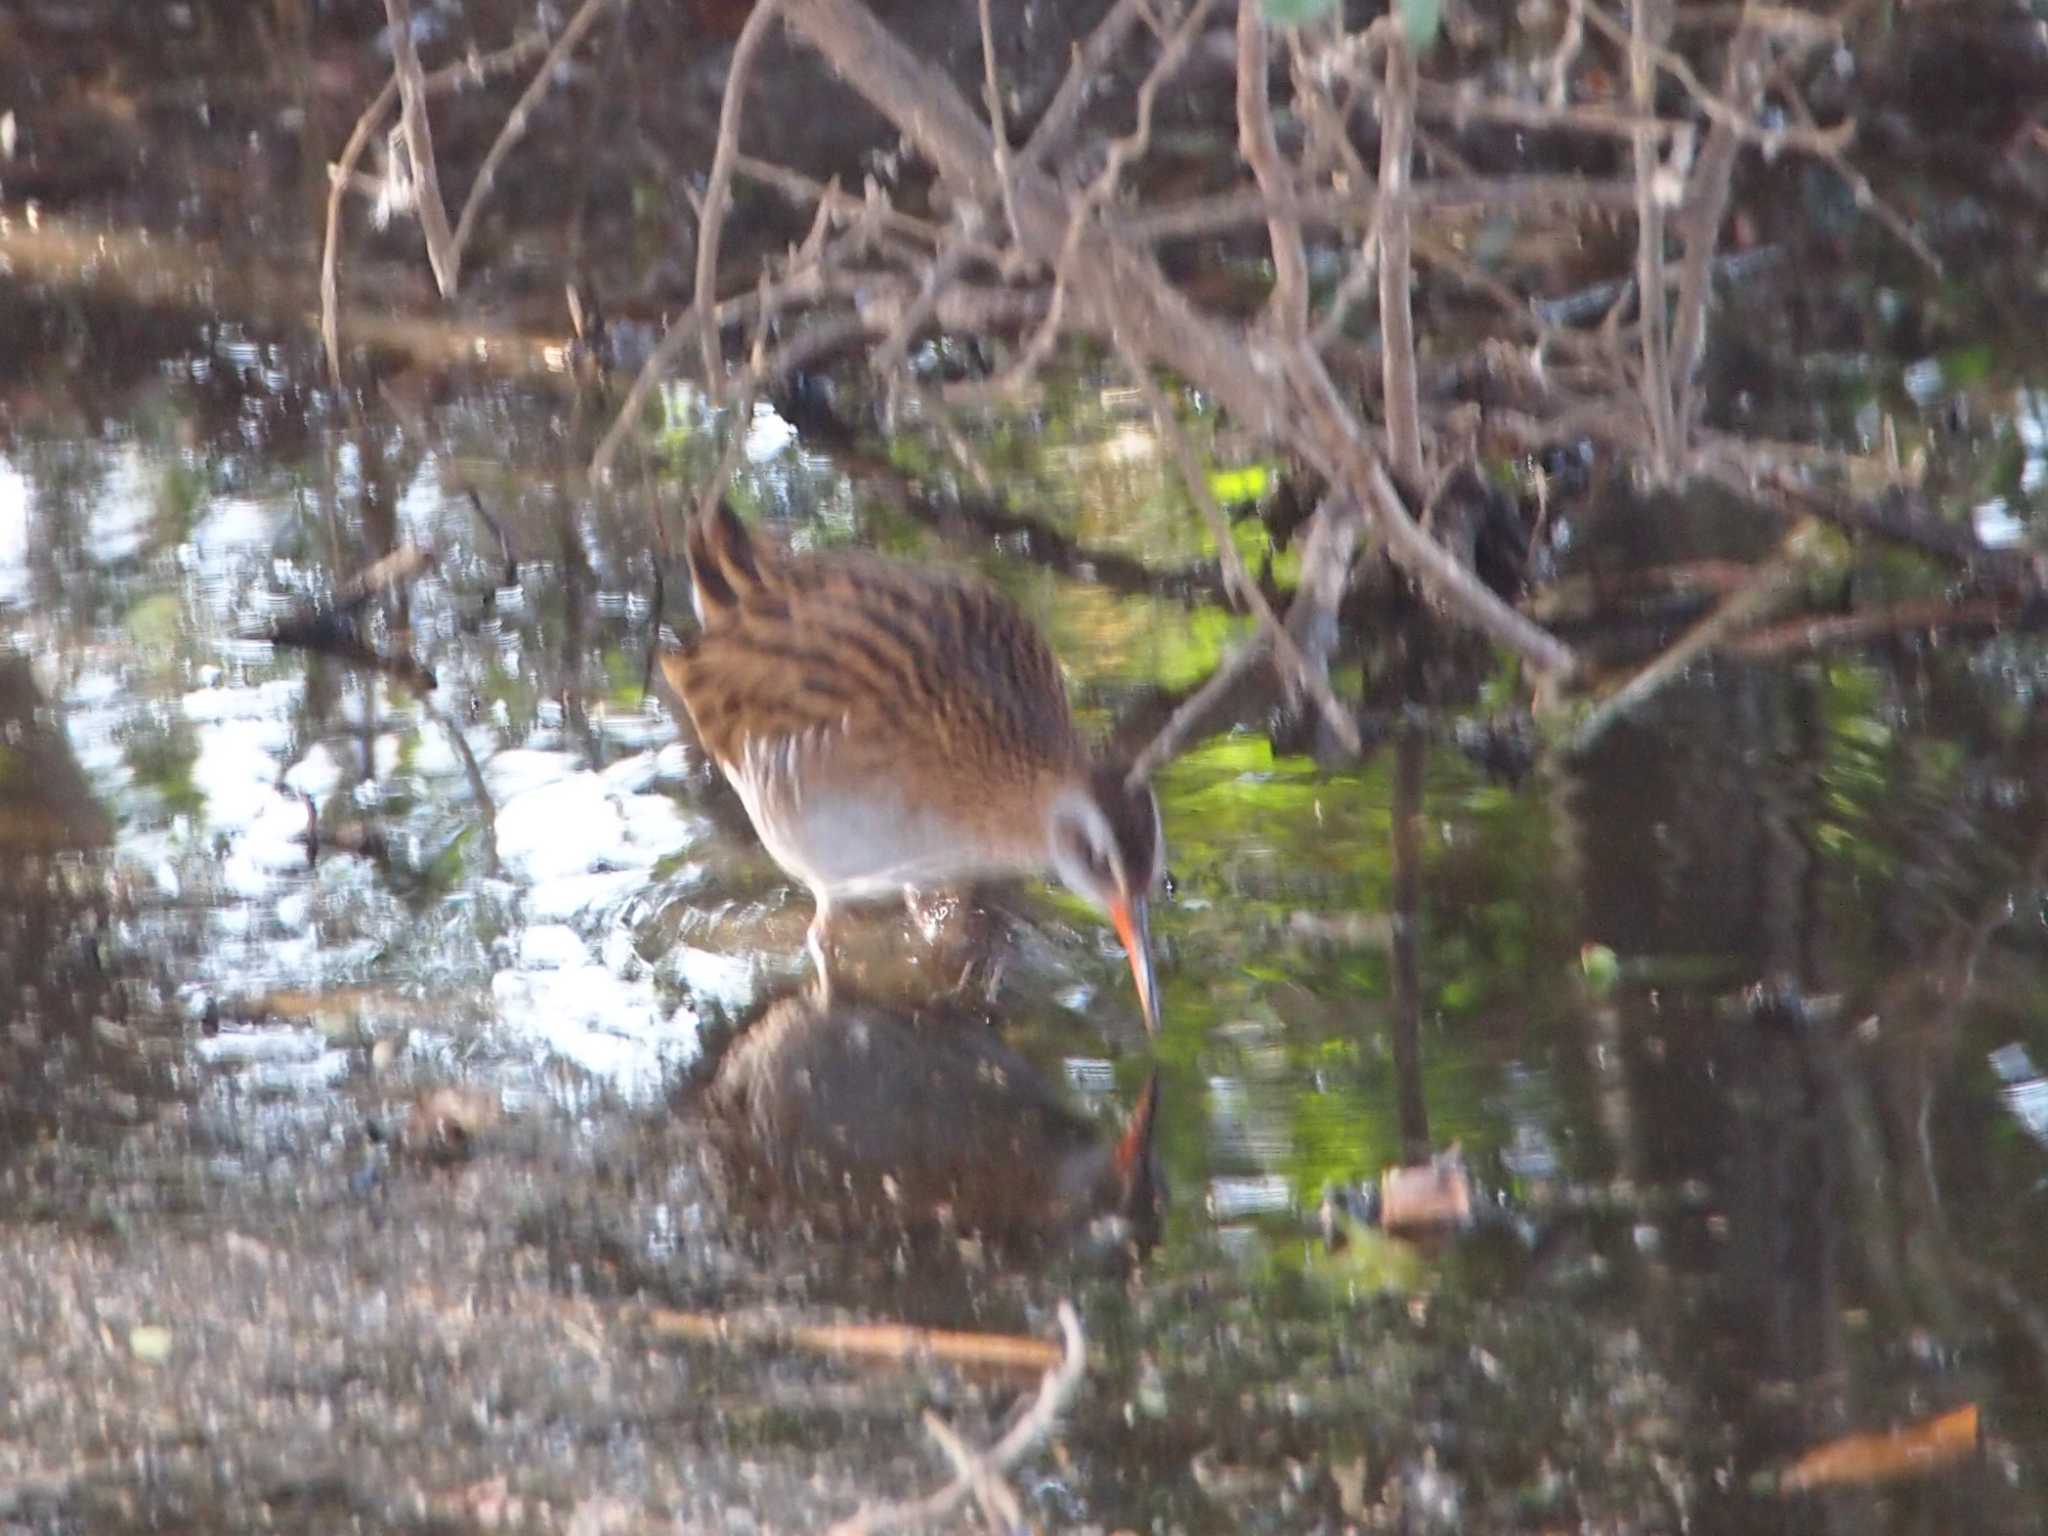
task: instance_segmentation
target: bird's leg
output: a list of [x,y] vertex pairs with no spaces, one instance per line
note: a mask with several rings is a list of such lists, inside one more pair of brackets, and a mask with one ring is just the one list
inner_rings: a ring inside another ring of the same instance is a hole
[[829,933],[831,910],[828,898],[820,891],[816,896],[816,912],[807,932],[807,948],[814,964],[817,1003],[820,1009],[828,1009],[831,1005],[831,985],[829,955]]

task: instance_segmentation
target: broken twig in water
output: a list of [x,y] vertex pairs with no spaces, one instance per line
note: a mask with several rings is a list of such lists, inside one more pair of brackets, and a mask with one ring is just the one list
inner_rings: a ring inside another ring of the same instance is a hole
[[[1327,498],[1311,515],[1303,541],[1304,580],[1284,620],[1284,628],[1299,641],[1306,662],[1326,676],[1327,654],[1335,640],[1336,610],[1349,584],[1351,564],[1363,529],[1363,520],[1354,503],[1335,504]],[[1141,783],[1180,753],[1211,722],[1246,677],[1269,652],[1269,634],[1262,628],[1222,661],[1202,686],[1175,709],[1131,763],[1129,781]]]
[[1261,632],[1276,653],[1291,687],[1296,685],[1314,701],[1326,724],[1345,751],[1355,756],[1363,749],[1355,720],[1334,693],[1327,678],[1312,668],[1253,580],[1236,547],[1229,523],[1209,486],[1193,448],[1143,361],[1122,347],[1125,364],[1146,399],[1161,437],[1166,441],[1190,493],[1214,537],[1228,585],[1259,622]]
[[867,1508],[830,1529],[828,1536],[857,1536],[937,1520],[952,1512],[980,1487],[989,1487],[1052,1429],[1078,1389],[1086,1368],[1086,1343],[1078,1315],[1070,1301],[1061,1300],[1058,1313],[1066,1346],[1057,1364],[1045,1371],[1035,1402],[989,1450],[976,1454],[954,1434],[950,1439],[934,1434],[956,1465],[966,1467],[948,1485],[921,1499],[894,1505]]
[[1615,724],[1681,677],[1690,665],[1724,643],[1739,630],[1768,613],[1804,579],[1817,555],[1819,524],[1805,518],[1787,534],[1775,559],[1760,570],[1744,588],[1725,599],[1713,612],[1594,707],[1570,738],[1566,754],[1576,756],[1591,750]]

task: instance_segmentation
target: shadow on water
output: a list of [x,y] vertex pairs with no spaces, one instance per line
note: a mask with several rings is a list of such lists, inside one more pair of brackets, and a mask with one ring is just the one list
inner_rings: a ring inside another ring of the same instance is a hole
[[[1147,1047],[1116,942],[1089,908],[1034,885],[948,895],[863,918],[854,968],[872,994],[823,1012],[798,991],[809,915],[667,703],[647,693],[649,646],[685,604],[651,552],[647,506],[576,482],[603,411],[543,367],[390,373],[365,422],[329,409],[289,291],[242,314],[15,274],[0,290],[12,348],[0,375],[0,1254],[0,1524],[37,1529],[807,1529],[938,1477],[921,1414],[989,1442],[1029,1390],[953,1366],[879,1373],[799,1352],[679,1344],[646,1325],[645,1305],[1045,1334],[1059,1298],[1078,1297],[1093,1351],[1088,1388],[1019,1486],[1048,1527],[1173,1530],[2040,1531],[2048,1462],[2047,1008],[2048,745],[2036,709],[2048,666],[2037,640],[1881,648],[1772,666],[1716,659],[1575,761],[1478,749],[1401,708],[1466,653],[1339,655],[1392,725],[1364,761],[1334,770],[1275,747],[1258,708],[1159,775],[1175,889],[1154,916],[1167,1032]],[[938,516],[902,492],[906,464],[843,442],[801,401],[757,409],[739,479],[748,510],[806,547],[869,546],[980,571],[1046,628],[1091,730],[1145,734],[1248,630],[1216,605],[1215,560],[1118,390],[1078,370],[1057,376],[1034,429],[985,446],[1034,488],[1031,517]],[[1937,1476],[1781,1495],[1767,1478],[1811,1447],[1971,1406],[1983,1442]],[[1628,566],[1728,556],[1731,519],[1604,489],[1577,506]],[[235,119],[259,160],[222,209],[307,186],[283,131]],[[1445,1207],[1401,1229],[1386,1171],[1451,1149]],[[682,477],[713,457],[702,403],[679,395],[651,452]],[[337,61],[307,57],[310,120],[334,116]],[[691,74],[671,110],[704,132],[717,97]],[[2028,423],[1999,441],[2040,465],[2037,382]],[[405,579],[349,586],[394,559]]]

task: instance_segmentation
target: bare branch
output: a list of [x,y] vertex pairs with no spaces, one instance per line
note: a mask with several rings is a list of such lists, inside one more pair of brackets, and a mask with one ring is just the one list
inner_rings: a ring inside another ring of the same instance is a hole
[[[1327,676],[1326,659],[1334,640],[1336,613],[1350,579],[1350,570],[1364,526],[1356,504],[1348,499],[1325,499],[1315,510],[1301,537],[1303,580],[1283,623],[1318,671]],[[1262,628],[1227,657],[1196,692],[1178,706],[1133,760],[1127,777],[1133,785],[1144,782],[1181,752],[1221,712],[1240,684],[1269,651],[1269,633]]]
[[[1458,124],[1476,121],[1503,123],[1541,131],[1576,132],[1632,140],[1640,133],[1660,142],[1675,135],[1696,131],[1693,122],[1587,105],[1556,108],[1545,103],[1482,94],[1468,85],[1450,85],[1424,80],[1418,90],[1418,112],[1425,116]],[[1742,139],[1772,154],[1789,148],[1818,154],[1844,147],[1854,136],[1853,124],[1812,131],[1786,128],[1765,129],[1753,123],[1739,123],[1735,128]]]
[[1059,152],[1067,135],[1078,118],[1095,83],[1127,36],[1141,8],[1138,0],[1116,0],[1075,54],[1056,94],[1038,122],[1019,157],[1022,164],[1037,169]]
[[1360,491],[1367,511],[1386,543],[1388,553],[1428,591],[1463,619],[1549,674],[1567,676],[1577,664],[1570,649],[1502,601],[1417,524],[1318,356],[1306,346],[1297,348],[1289,361],[1289,374],[1310,417],[1312,457],[1327,476]]
[[[1097,220],[1076,221],[1072,202],[1044,174],[1014,166],[1020,232],[1031,253],[1043,259],[1073,240],[1077,259],[1066,264],[1066,281],[1079,324],[1136,356],[1154,358],[1225,406],[1242,429],[1298,450],[1334,484],[1361,498],[1395,558],[1452,611],[1549,673],[1571,670],[1571,651],[1501,601],[1411,520],[1370,442],[1318,358],[1304,343],[1292,348],[1204,316],[1167,282],[1154,258],[1114,238]],[[986,128],[940,74],[924,66],[856,0],[784,0],[791,25],[904,133],[908,141],[969,196],[993,202],[999,195]]]
[[[1286,216],[1307,225],[1363,229],[1377,216],[1377,191],[1368,184],[1336,191],[1298,191],[1270,200],[1254,186],[1126,213],[1105,222],[1118,237],[1138,244],[1216,234]],[[1417,209],[1481,208],[1503,212],[1535,208],[1583,208],[1624,212],[1634,210],[1633,182],[1569,176],[1528,175],[1496,178],[1475,177],[1417,182],[1409,187],[1410,204]]]
[[697,318],[708,395],[715,401],[722,393],[723,368],[716,299],[719,248],[738,148],[747,85],[757,54],[782,7],[782,0],[757,0],[736,43],[721,104],[718,137],[707,185],[698,242],[693,311]]
[[996,174],[1002,190],[1002,204],[1013,241],[1017,239],[1017,220],[1011,170],[1011,157],[996,54],[990,0],[979,0],[978,9],[985,75],[984,93],[994,153]]
[[[1672,199],[1666,189],[1660,136],[1644,125],[1632,134],[1634,172],[1638,191],[1636,289],[1640,314],[1641,373],[1638,381],[1650,433],[1652,467],[1659,480],[1677,475],[1682,447],[1677,438],[1668,343],[1665,273],[1665,209]],[[1661,0],[1631,0],[1630,25],[1624,39],[1629,52],[1632,99],[1644,121],[1652,115],[1656,87],[1654,27],[1661,25]],[[1604,18],[1588,3],[1588,14],[1605,26]]]
[[394,74],[358,118],[338,160],[329,167],[329,185],[320,279],[321,333],[331,388],[338,406],[348,399],[341,369],[339,330],[338,271],[340,232],[344,200],[357,163],[380,122],[398,95],[398,79]]
[[1584,0],[1569,0],[1567,23],[1558,45],[1541,69],[1549,78],[1545,101],[1554,109],[1562,109],[1568,104],[1570,71],[1583,46],[1585,13]]
[[[666,377],[689,342],[703,334],[694,305],[676,318],[643,364],[615,414],[612,424],[594,452],[587,472],[594,479],[602,479],[660,380]],[[771,285],[767,292],[777,306],[817,299],[828,291],[827,279],[814,268],[794,275],[780,284]],[[734,296],[712,310],[709,322],[714,333],[721,325],[750,317],[762,299],[759,293]]]
[[[1730,122],[1717,119],[1710,129],[1696,167],[1681,224],[1685,247],[1679,278],[1670,361],[1676,393],[1675,429],[1689,441],[1705,402],[1696,388],[1698,368],[1704,356],[1713,259],[1730,195],[1740,139]],[[1731,42],[1725,69],[1725,93],[1746,118],[1754,112],[1762,96],[1763,35],[1757,28],[1743,27]]]
[[[1015,363],[996,379],[948,393],[958,398],[1000,399],[1012,395],[1037,374],[1057,343],[1065,314],[1076,257],[1097,214],[1114,196],[1125,165],[1145,154],[1150,142],[1153,110],[1158,92],[1179,69],[1196,33],[1217,0],[1196,0],[1180,25],[1168,38],[1137,94],[1134,129],[1111,145],[1103,168],[1069,210],[1054,264],[1054,290],[1044,320],[1025,345]],[[1008,195],[1015,221],[1015,193],[1001,177],[998,189]],[[1027,239],[1021,226],[1016,231],[1020,243]]]
[[412,28],[410,0],[385,0],[392,42],[394,69],[401,105],[401,123],[416,192],[416,205],[430,263],[443,299],[453,297],[459,281],[459,254],[454,250],[445,207],[441,197],[430,123],[426,111],[426,92]]
[[448,257],[450,291],[458,279],[464,251],[484,201],[494,183],[497,169],[525,133],[533,111],[545,94],[560,67],[608,4],[625,3],[629,0],[584,0],[507,116],[478,171],[467,196],[451,240]]
[[1568,755],[1579,756],[1591,750],[1614,725],[1678,679],[1693,663],[1781,603],[1808,572],[1816,555],[1818,523],[1804,518],[1784,537],[1775,560],[1759,570],[1741,590],[1729,596],[1709,615],[1595,706],[1582,720],[1567,744]]
[[1421,444],[1411,292],[1412,214],[1407,194],[1412,174],[1411,154],[1417,72],[1414,54],[1403,35],[1391,38],[1386,50],[1385,85],[1379,99],[1381,126],[1379,260],[1379,305],[1386,428],[1394,469],[1412,487],[1424,486],[1425,470]]
[[[329,168],[329,187],[320,279],[321,333],[331,385],[339,403],[346,397],[340,357],[338,278],[339,250],[344,199],[354,177],[354,169],[379,124],[399,95],[399,81],[394,73],[360,115],[339,157]],[[492,54],[448,66],[426,77],[425,88],[431,94],[514,67],[545,47],[545,37],[531,34]]]
[[700,494],[698,515],[708,518],[725,489],[742,456],[750,429],[756,390],[767,368],[765,340],[768,327],[778,307],[778,301],[764,272],[757,291],[757,300],[747,365],[743,371],[732,404],[726,442],[719,461]]
[[[1269,206],[1274,206],[1292,188],[1293,176],[1281,159],[1275,139],[1268,96],[1268,27],[1260,6],[1254,3],[1239,5],[1236,98],[1240,150]],[[1268,232],[1275,269],[1275,283],[1268,310],[1279,333],[1290,341],[1299,339],[1306,331],[1308,286],[1306,259],[1299,223],[1286,214],[1276,211],[1268,215]]]

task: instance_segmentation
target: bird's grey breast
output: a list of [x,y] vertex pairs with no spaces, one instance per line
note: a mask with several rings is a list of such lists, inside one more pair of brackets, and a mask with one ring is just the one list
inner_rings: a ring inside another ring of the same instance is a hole
[[859,762],[843,727],[819,726],[791,734],[753,738],[727,770],[765,846],[778,863],[804,883],[838,897],[857,898],[887,894],[910,884],[948,879],[978,869],[983,863],[972,843],[901,771],[885,772]]

